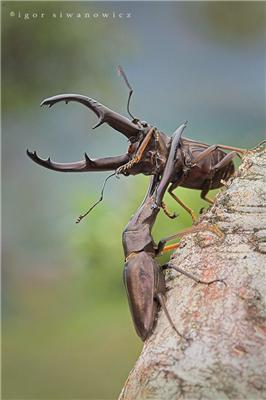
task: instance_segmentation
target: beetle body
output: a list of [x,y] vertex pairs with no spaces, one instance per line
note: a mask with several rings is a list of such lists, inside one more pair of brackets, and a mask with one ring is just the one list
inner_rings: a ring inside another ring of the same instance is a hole
[[[195,165],[192,165],[199,155],[209,147],[207,144],[196,142],[185,138],[181,140],[180,153],[180,157],[177,162],[175,168],[172,178],[172,183],[180,182],[179,186],[192,189],[203,190],[207,182],[210,182],[210,190],[219,188],[223,186],[220,180],[227,180],[234,172],[234,165],[232,161],[215,172],[213,168],[228,154],[218,148]],[[160,139],[161,146],[159,147],[156,142],[152,142],[147,148],[140,162],[127,169],[127,171],[121,172],[127,175],[136,175],[141,173],[145,175],[152,175],[161,174],[164,170],[170,146],[170,141],[168,136],[158,131],[157,135]],[[127,154],[129,161],[134,159],[141,142],[136,142],[133,149],[131,145]]]
[[130,310],[137,334],[138,334],[144,342],[149,335],[150,335],[153,330],[158,310],[159,304],[156,296],[158,291],[160,293],[165,286],[164,278],[159,265],[151,255],[144,251],[135,254],[126,261],[124,271],[124,284],[126,289]]
[[153,329],[158,311],[159,303],[157,295],[165,292],[165,285],[164,276],[160,267],[155,258],[157,247],[150,233],[160,208],[153,208],[154,198],[150,195],[142,204],[138,210],[133,216],[127,225],[122,236],[122,241],[126,260],[123,275],[126,290],[130,309],[136,331],[143,341],[150,335]]

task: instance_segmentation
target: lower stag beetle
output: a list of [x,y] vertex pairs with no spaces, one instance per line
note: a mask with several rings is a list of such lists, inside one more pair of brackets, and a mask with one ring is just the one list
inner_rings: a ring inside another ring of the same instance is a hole
[[[129,110],[129,102],[133,91],[121,66],[120,71],[130,91],[127,109],[133,120],[131,120],[115,112],[89,97],[77,94],[61,94],[46,99],[40,104],[51,107],[55,104],[63,101],[67,103],[74,101],[80,103],[91,110],[98,116],[99,120],[94,128],[106,123],[112,128],[124,135],[130,143],[127,151],[124,155],[95,159],[91,159],[86,152],[83,160],[71,163],[61,163],[53,162],[50,158],[42,159],[34,152],[27,150],[27,154],[35,163],[52,170],[62,172],[77,172],[114,171],[118,174],[122,174],[126,176],[139,174],[152,175],[158,178],[163,175],[171,144],[170,137],[151,125],[132,116]],[[172,192],[179,186],[201,190],[201,198],[212,204],[212,200],[207,197],[209,189],[216,189],[221,187],[224,181],[228,180],[234,172],[234,166],[232,159],[238,154],[242,154],[245,150],[229,146],[219,145],[209,145],[183,137],[180,141],[180,157],[176,163],[167,189],[171,196],[191,215],[194,223],[196,219],[195,212]],[[166,206],[162,201],[161,206],[165,213],[171,218],[176,217],[167,210]],[[87,214],[81,215],[77,222],[81,220]],[[222,150],[231,150],[228,154]]]
[[[180,148],[180,140],[185,124],[182,124],[176,131],[172,137],[169,154],[164,172],[160,181],[156,176],[152,177],[148,191],[145,198],[137,211],[133,216],[124,230],[122,239],[125,255],[124,282],[128,296],[128,300],[132,316],[136,331],[143,341],[152,333],[160,304],[170,324],[179,336],[183,337],[176,327],[166,307],[164,300],[164,296],[166,289],[164,274],[162,269],[169,268],[173,268],[200,283],[209,284],[220,280],[214,280],[207,282],[201,280],[181,269],[169,264],[162,268],[154,258],[162,252],[165,244],[169,238],[163,239],[156,245],[151,235],[151,231],[159,211],[162,200],[172,175],[175,169],[175,165],[178,161],[181,155]],[[196,231],[198,227],[194,227],[188,231]],[[182,236],[181,231],[175,236]]]

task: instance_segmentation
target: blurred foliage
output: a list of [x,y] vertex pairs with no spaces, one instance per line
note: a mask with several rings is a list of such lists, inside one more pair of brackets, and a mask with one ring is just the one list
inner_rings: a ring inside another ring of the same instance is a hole
[[238,44],[251,42],[258,38],[258,37],[265,38],[266,32],[266,4],[251,2],[224,2],[220,1],[215,3],[203,2],[201,6],[201,12],[204,19],[207,22],[205,26],[209,37],[213,40],[217,40],[221,42],[225,42],[234,46],[237,42]]
[[264,41],[266,33],[266,6],[265,2],[239,1],[203,1],[194,3],[192,1],[190,6],[184,4],[184,13],[187,17],[187,21],[192,22],[192,29],[196,31],[204,40],[213,42],[217,46],[227,46],[233,48],[236,46],[245,47],[254,44],[259,40]]
[[[123,253],[121,243],[121,234],[123,226],[141,202],[147,186],[147,177],[134,177],[138,181],[125,182],[125,186],[130,185],[130,192],[127,197],[123,196],[107,200],[96,208],[79,227],[67,245],[83,262],[82,268],[75,272],[60,270],[59,275],[47,280],[42,276],[34,279],[34,274],[27,279],[19,275],[13,284],[13,301],[16,306],[14,315],[10,315],[4,326],[3,334],[5,350],[3,356],[3,374],[4,388],[9,398],[16,398],[20,392],[28,399],[42,398],[45,393],[46,398],[74,399],[105,399],[116,398],[142,345],[134,330],[122,281],[123,261]],[[155,241],[191,225],[190,216],[167,194],[166,201],[170,209],[177,212],[180,216],[175,220],[171,221],[161,212],[153,232]],[[197,211],[207,204],[199,199],[199,192],[182,189],[179,191],[180,197]],[[73,197],[73,214],[86,208],[95,201],[95,195],[84,192],[79,198]],[[170,253],[160,258],[162,265],[169,259]]]
[[117,302],[110,298],[109,302],[101,301],[88,301],[87,296],[92,300],[90,290],[93,284],[86,288],[75,276],[69,276],[67,282],[62,275],[59,282],[51,284],[33,280],[22,288],[20,283],[16,300],[20,302],[19,314],[5,325],[3,330],[4,350],[2,361],[4,398],[12,399],[16,398],[33,399],[41,398],[52,399],[100,399],[108,399],[117,395],[140,349],[141,344],[136,337],[132,337],[132,328],[129,316],[125,312],[124,300]]
[[[4,101],[2,106],[10,108],[24,107],[32,102],[41,91],[45,97],[54,93],[64,92],[66,87],[74,91],[81,91],[89,87],[93,92],[94,82],[98,82],[97,90],[104,89],[105,93],[111,90],[110,79],[105,79],[105,75],[110,76],[110,66],[103,61],[103,56],[107,59],[111,57],[113,49],[105,38],[108,37],[110,26],[108,22],[74,18],[68,20],[48,17],[48,15],[70,12],[75,12],[76,4],[72,2],[22,2],[2,2],[2,58],[4,62],[2,66],[2,72]],[[125,36],[121,36],[120,25],[112,24],[112,39],[117,45],[117,51],[124,43]],[[88,3],[79,3],[79,13],[88,12]],[[93,13],[97,7],[96,3],[90,3],[89,12]],[[23,17],[25,8],[30,17],[27,21]],[[46,18],[39,18],[42,12],[46,14]],[[130,48],[130,40],[127,39],[126,47]],[[35,19],[31,17],[35,12],[39,17]],[[119,59],[115,60],[114,67],[119,63]],[[16,13],[14,17],[10,17],[10,12]],[[22,16],[18,19],[19,11]]]

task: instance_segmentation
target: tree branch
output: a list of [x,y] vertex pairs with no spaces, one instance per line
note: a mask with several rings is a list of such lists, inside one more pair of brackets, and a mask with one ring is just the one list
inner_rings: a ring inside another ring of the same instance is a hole
[[224,239],[209,231],[203,231],[185,236],[182,240],[179,248],[172,258],[172,263],[205,280],[220,278],[226,279],[227,286],[220,282],[209,285],[198,284],[186,277],[172,270],[167,272],[167,307],[178,329],[193,340],[189,342],[180,339],[169,325],[164,314],[160,312],[154,333],[145,343],[141,354],[134,368],[131,372],[120,395],[119,400],[182,400],[210,399],[259,400],[266,398],[265,378],[266,374],[266,331],[264,302],[266,297],[265,271],[266,235],[266,224],[265,213],[266,201],[265,186],[266,152],[262,146],[247,153],[239,170],[217,197],[214,206],[201,217],[200,224],[209,223],[217,224],[224,233]]

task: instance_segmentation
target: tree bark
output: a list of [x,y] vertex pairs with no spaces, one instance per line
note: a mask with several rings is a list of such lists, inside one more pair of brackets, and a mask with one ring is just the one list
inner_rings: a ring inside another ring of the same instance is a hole
[[167,270],[167,307],[176,327],[191,341],[181,340],[170,326],[163,312],[160,311],[154,332],[145,343],[141,354],[129,376],[118,400],[199,400],[223,400],[227,399],[240,400],[256,400],[266,399],[266,323],[265,304],[266,292],[265,272],[266,234],[266,219],[265,215],[266,199],[265,186],[266,150],[261,146],[246,154],[239,169],[218,195],[214,205],[201,217],[199,225],[203,227],[206,222],[217,225],[224,234],[224,239],[207,230],[188,235],[181,240],[180,246],[169,262],[205,280],[224,278],[227,285],[217,282],[210,285],[198,284],[192,280],[172,270]]

